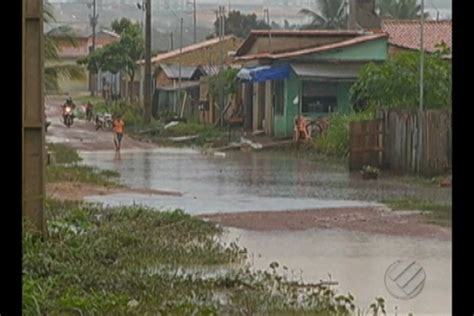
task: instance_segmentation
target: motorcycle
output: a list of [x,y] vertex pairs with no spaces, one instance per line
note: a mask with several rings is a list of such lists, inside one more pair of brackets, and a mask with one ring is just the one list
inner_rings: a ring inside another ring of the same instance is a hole
[[72,126],[73,122],[73,112],[72,107],[68,106],[65,106],[63,116],[63,120],[65,125],[69,128]]
[[111,114],[110,113],[107,113],[103,114],[98,114],[96,115],[95,124],[96,130],[102,129],[106,128],[109,129],[113,127],[113,119]]

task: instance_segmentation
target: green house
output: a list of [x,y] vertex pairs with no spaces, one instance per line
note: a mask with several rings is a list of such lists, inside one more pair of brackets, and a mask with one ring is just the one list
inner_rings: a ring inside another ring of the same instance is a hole
[[293,135],[295,119],[300,116],[316,118],[335,112],[348,112],[352,110],[349,89],[355,81],[362,66],[370,62],[382,62],[386,60],[388,52],[387,34],[349,31],[315,30],[300,31],[273,30],[254,30],[236,52],[236,60],[243,66],[238,75],[242,85],[242,101],[244,117],[244,127],[249,130],[262,131],[266,134],[279,138],[287,138]]

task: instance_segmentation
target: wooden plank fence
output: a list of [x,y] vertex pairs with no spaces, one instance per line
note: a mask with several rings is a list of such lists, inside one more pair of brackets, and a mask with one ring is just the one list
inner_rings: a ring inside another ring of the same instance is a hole
[[349,167],[351,171],[356,170],[360,170],[365,165],[370,165],[376,167],[381,167],[383,162],[383,133],[384,135],[383,126],[383,120],[366,120],[364,121],[359,121],[351,122],[350,127],[351,134],[350,141],[350,165]]
[[[374,147],[362,144],[352,146],[353,141],[357,144],[353,139],[362,137],[362,132],[357,124],[351,125],[351,158],[350,166],[352,170],[365,165],[381,166],[396,173],[409,174],[417,174],[425,176],[432,176],[449,172],[452,167],[452,131],[451,110],[426,110],[422,111],[416,110],[384,110],[377,113],[375,120],[363,124],[381,124],[383,132],[381,144],[382,152],[381,160],[374,161]],[[357,150],[367,151],[373,153],[364,155],[357,154]]]

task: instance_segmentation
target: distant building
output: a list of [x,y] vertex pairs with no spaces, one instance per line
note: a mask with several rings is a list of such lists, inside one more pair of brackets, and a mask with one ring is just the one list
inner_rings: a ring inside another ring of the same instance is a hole
[[[77,65],[78,60],[87,56],[92,48],[92,35],[87,29],[73,28],[62,26],[51,30],[46,34],[52,38],[59,44],[58,61],[54,61],[54,65]],[[83,80],[71,80],[63,78],[56,78],[56,83],[52,86],[47,88],[51,94],[53,92],[59,93],[80,92],[89,91],[89,74],[85,66],[84,71],[85,75]],[[96,34],[96,49],[118,40],[120,37],[116,33],[106,30],[99,30]]]

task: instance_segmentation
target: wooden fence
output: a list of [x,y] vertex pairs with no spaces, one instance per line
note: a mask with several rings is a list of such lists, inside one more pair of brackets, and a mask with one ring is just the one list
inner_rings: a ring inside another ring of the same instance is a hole
[[[419,111],[397,110],[385,110],[377,113],[376,118],[373,122],[381,122],[383,133],[381,145],[383,149],[380,164],[383,167],[397,173],[417,174],[427,176],[432,176],[450,171],[452,167],[452,131],[451,110],[429,110]],[[351,146],[351,165],[373,164],[373,155],[364,155],[371,161],[364,161],[357,152],[353,154]],[[351,140],[362,132],[351,126]],[[354,163],[352,157],[358,160]],[[370,146],[367,150],[371,150]]]

